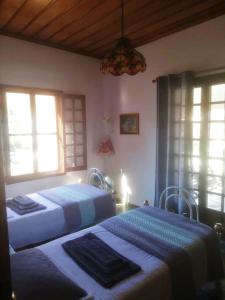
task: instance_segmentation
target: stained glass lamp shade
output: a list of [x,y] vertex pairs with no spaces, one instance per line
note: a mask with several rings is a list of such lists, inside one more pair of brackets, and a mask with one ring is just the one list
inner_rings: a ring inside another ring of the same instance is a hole
[[116,46],[108,53],[105,56],[101,62],[100,67],[100,71],[104,74],[111,74],[115,76],[119,76],[125,73],[129,75],[134,75],[140,72],[144,72],[146,69],[146,62],[144,56],[133,47],[130,40],[124,36],[124,5],[123,0],[121,0],[121,38],[117,42]]
[[110,73],[115,76],[118,76],[123,74],[126,73],[129,75],[134,75],[138,73],[139,72],[144,72],[146,69],[146,64],[144,56],[142,54],[132,47],[131,43],[129,39],[125,37],[121,37],[118,41],[114,49],[105,56],[102,61],[100,67],[101,72],[104,74]]

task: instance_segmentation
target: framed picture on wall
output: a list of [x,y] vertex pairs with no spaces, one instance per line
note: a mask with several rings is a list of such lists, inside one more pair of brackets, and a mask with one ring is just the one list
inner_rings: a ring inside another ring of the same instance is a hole
[[120,134],[139,134],[139,113],[131,113],[127,114],[121,114],[120,117]]

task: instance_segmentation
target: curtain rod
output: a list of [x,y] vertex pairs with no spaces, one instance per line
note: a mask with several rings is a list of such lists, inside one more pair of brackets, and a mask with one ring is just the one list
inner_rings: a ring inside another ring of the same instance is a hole
[[194,72],[195,77],[205,76],[210,75],[217,74],[225,72],[225,66],[221,66],[223,67],[213,68],[215,69],[209,69],[197,72]]
[[[209,69],[197,72],[194,72],[195,77],[198,77],[210,75],[222,73],[224,72],[225,74],[225,66],[221,66],[223,67],[213,68],[215,69]],[[154,80],[153,78],[152,83],[156,83],[157,82],[157,78],[155,79]]]

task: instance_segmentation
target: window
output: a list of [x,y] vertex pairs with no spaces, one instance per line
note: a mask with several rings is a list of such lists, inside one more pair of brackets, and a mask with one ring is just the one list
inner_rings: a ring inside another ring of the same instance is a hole
[[61,118],[60,107],[61,100],[60,93],[39,90],[14,88],[7,87],[3,89],[5,116],[5,143],[7,182],[16,182],[58,173],[63,171],[63,157],[62,153],[63,139],[60,137],[62,134]]
[[220,213],[225,213],[225,203],[224,199],[225,195],[225,80],[224,76],[217,77],[213,76],[205,79],[203,78],[196,81],[196,85],[193,90],[192,107],[192,154],[190,168],[195,179],[195,186],[197,192],[198,190],[202,206],[209,210]]
[[64,148],[65,162],[65,167],[66,171],[70,171],[86,169],[86,138],[85,103],[85,97],[80,95],[65,95],[63,103],[64,119],[64,134],[65,144]]

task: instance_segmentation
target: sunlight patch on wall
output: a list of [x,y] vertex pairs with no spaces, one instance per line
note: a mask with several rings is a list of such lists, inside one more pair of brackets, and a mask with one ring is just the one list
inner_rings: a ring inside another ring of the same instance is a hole
[[122,169],[121,170],[121,189],[122,199],[122,203],[125,207],[129,202],[130,196],[132,193],[131,189],[128,182],[128,178],[126,174],[124,173]]

